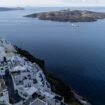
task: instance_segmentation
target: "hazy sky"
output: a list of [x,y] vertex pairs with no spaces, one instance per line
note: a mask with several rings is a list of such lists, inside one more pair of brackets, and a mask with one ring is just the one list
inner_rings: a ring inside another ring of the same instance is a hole
[[100,5],[98,6],[102,5],[100,6],[105,5],[105,0],[0,0],[0,6],[3,6],[1,7],[6,6],[71,6],[71,5],[75,6],[73,5],[78,6],[82,6],[80,5],[84,6],[88,6],[88,5],[92,6],[93,4],[93,6]]

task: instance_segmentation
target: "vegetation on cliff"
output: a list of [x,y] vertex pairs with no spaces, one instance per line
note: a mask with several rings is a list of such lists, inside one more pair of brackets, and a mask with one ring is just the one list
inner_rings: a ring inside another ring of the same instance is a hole
[[66,86],[65,82],[53,74],[51,73],[49,73],[47,71],[46,76],[46,77],[50,84],[51,84],[52,90],[53,91],[58,94],[59,94],[64,97],[64,101],[69,104],[72,105],[82,105],[75,97],[73,93],[71,88],[67,85]]

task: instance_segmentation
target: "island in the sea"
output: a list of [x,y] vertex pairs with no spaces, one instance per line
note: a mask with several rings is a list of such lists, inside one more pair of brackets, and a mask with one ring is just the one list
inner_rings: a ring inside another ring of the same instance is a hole
[[24,10],[24,8],[18,7],[13,8],[7,7],[0,7],[0,11],[5,11],[18,10]]
[[68,10],[53,11],[47,12],[35,13],[28,15],[24,16],[26,17],[39,18],[37,19],[44,20],[58,21],[63,22],[88,22],[97,21],[99,19],[104,19],[105,17],[105,13],[100,12],[96,12],[84,10],[74,10],[66,9]]

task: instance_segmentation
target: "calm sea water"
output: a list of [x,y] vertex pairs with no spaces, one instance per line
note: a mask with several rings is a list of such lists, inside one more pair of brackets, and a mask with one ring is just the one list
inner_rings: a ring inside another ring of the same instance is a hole
[[[23,17],[23,16],[31,13],[52,10],[56,10],[62,9],[64,8],[36,8],[34,9],[28,9],[21,11],[16,11],[0,12],[0,36],[5,38],[20,47],[29,51],[34,55],[45,60],[46,65],[46,69],[50,71],[55,73],[61,77],[74,89],[81,95],[88,99],[93,105],[105,105],[105,20],[100,20],[96,22],[87,23],[89,22],[81,23],[74,23],[80,26],[78,27],[72,27],[70,23],[55,22],[38,20],[38,19],[27,18]],[[105,8],[91,8],[91,10],[98,11],[105,11]],[[88,9],[90,8],[86,8],[84,9]]]

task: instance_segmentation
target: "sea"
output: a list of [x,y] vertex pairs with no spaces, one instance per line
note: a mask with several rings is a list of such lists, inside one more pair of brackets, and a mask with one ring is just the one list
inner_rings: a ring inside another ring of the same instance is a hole
[[[44,60],[45,62],[45,66],[46,70],[55,74],[61,78],[74,90],[80,95],[87,99],[92,105],[105,105],[105,19],[96,21],[97,22],[80,22],[76,23],[64,22],[57,22],[44,20],[40,20],[33,18],[28,18],[23,16],[34,13],[49,11],[69,9],[73,10],[77,9],[84,10],[90,10],[100,12],[105,12],[105,8],[103,7],[49,7],[44,8],[46,7],[28,8],[28,7],[24,10],[6,11],[0,12],[0,37],[2,37],[8,40],[19,47],[28,51],[36,57],[37,57]],[[73,27],[72,24],[74,24],[78,26],[79,27]]]

